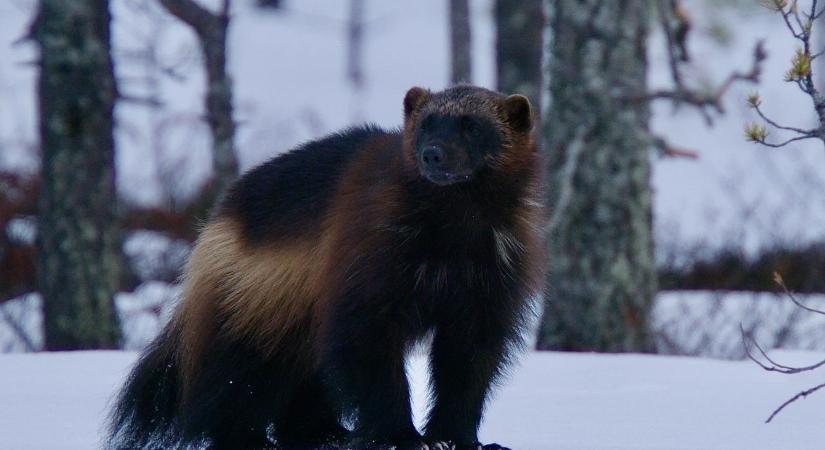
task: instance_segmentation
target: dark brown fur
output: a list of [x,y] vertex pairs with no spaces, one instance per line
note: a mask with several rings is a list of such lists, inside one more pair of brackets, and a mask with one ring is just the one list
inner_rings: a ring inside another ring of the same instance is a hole
[[[114,418],[112,446],[150,446],[206,440],[215,447],[252,448],[268,443],[267,428],[273,425],[278,446],[305,448],[344,438],[347,417],[354,422],[348,445],[363,448],[386,444],[419,449],[421,438],[410,421],[408,385],[404,376],[404,354],[420,337],[433,330],[434,403],[424,440],[473,445],[487,390],[518,345],[531,296],[539,290],[543,265],[542,218],[539,158],[532,140],[529,105],[522,96],[505,97],[479,88],[461,87],[435,94],[413,87],[405,99],[405,123],[402,133],[365,128],[312,143],[247,174],[230,191],[200,236],[185,271],[183,298],[166,331],[146,353],[123,393]],[[445,117],[472,115],[501,141],[469,181],[438,187],[420,175],[418,120],[427,113]],[[162,401],[139,388],[153,383],[165,386],[173,398]],[[478,361],[466,360],[475,351]]]

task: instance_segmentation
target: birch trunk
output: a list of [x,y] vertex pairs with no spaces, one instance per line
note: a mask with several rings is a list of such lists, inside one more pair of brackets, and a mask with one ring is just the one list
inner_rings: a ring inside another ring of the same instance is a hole
[[649,108],[645,102],[631,103],[619,100],[617,94],[646,92],[646,46],[651,7],[647,0],[546,0],[548,42],[546,47],[548,88],[551,101],[542,125],[543,139],[549,161],[548,186],[550,212],[548,293],[537,346],[541,349],[619,352],[652,352],[649,317],[656,286],[651,220],[650,156],[648,145]]

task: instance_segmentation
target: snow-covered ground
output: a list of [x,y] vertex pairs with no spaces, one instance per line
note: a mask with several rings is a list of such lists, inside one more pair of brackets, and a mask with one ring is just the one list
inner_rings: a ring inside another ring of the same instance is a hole
[[[660,356],[530,353],[491,404],[481,437],[520,449],[686,449],[766,449],[799,450],[824,448],[825,392],[793,405],[768,426],[762,423],[773,408],[799,390],[822,382],[822,371],[791,376],[763,372],[751,363]],[[413,84],[438,89],[447,85],[446,7],[444,0],[423,0],[413,3],[368,1],[365,52],[366,91],[356,99],[344,79],[346,2],[315,0],[290,1],[284,14],[255,10],[252,0],[234,1],[229,60],[235,86],[240,160],[245,169],[298,143],[362,119],[390,127],[400,123],[402,93]],[[740,246],[748,250],[778,242],[798,242],[825,237],[825,203],[823,174],[825,156],[820,143],[806,141],[775,152],[745,142],[741,126],[751,118],[742,101],[752,87],[736,86],[725,101],[729,113],[708,129],[696,113],[686,108],[674,112],[667,103],[655,104],[652,128],[676,146],[698,151],[699,160],[656,159],[654,175],[656,233],[660,241],[678,247],[694,241],[707,241],[710,246]],[[158,178],[175,183],[169,187],[185,192],[203,180],[209,169],[207,132],[200,118],[203,82],[191,34],[173,19],[147,11],[142,17],[133,10],[139,0],[113,0],[115,55],[123,93],[138,96],[151,95],[143,78],[153,75],[127,54],[156,37],[162,62],[185,75],[180,81],[161,76],[157,92],[165,102],[160,111],[127,102],[118,105],[118,183],[123,196],[145,204],[164,201]],[[136,356],[128,352],[0,354],[0,450],[96,448],[107,403]],[[684,1],[696,23],[690,41],[694,63],[688,77],[697,84],[718,84],[729,71],[748,67],[752,43],[764,37],[769,54],[760,90],[765,110],[789,125],[811,124],[810,102],[781,80],[795,45],[776,15],[756,6],[722,7],[710,0]],[[711,293],[660,294],[653,317],[657,332],[686,352],[728,358],[741,351],[737,326],[759,324],[756,335],[767,348],[775,345],[776,330],[799,312],[785,299],[769,295]],[[0,167],[35,170],[34,50],[31,44],[10,45],[25,33],[35,0],[0,1]],[[150,283],[117,298],[128,348],[139,348],[158,331],[176,288],[162,283]],[[472,2],[475,82],[493,86],[493,35],[490,0]],[[3,305],[0,318],[19,322],[34,348],[41,346],[39,300],[35,294]],[[822,349],[825,326],[818,316],[805,315],[783,334],[783,346]],[[669,78],[659,36],[650,45],[651,86],[663,86]],[[8,326],[0,326],[0,350],[23,350],[25,346]],[[424,396],[421,359],[411,365],[419,415]],[[783,362],[800,364],[821,359],[825,353],[778,353]],[[138,238],[126,243],[141,252],[151,245]],[[813,295],[802,300],[822,308],[825,298]],[[728,43],[722,47],[710,37],[727,34]]]
[[[822,382],[823,374],[811,373],[790,376],[764,372],[752,363],[717,361],[685,357],[543,353],[528,353],[490,403],[481,432],[482,440],[499,442],[520,450],[711,450],[794,450],[821,449],[825,440],[822,413],[825,408],[825,392],[794,403],[769,424],[762,423],[776,406],[802,389]],[[137,355],[130,352],[80,352],[74,353],[0,354],[0,450],[85,450],[99,447],[104,418],[111,399]],[[426,381],[424,360],[418,356],[410,363],[416,416],[423,417]],[[772,355],[791,364],[811,363],[825,357],[822,353],[783,352]]]

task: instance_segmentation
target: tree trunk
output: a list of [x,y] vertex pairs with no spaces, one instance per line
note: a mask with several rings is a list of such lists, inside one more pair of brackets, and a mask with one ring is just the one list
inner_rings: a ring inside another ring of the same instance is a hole
[[621,101],[616,93],[644,93],[646,86],[646,44],[651,6],[647,0],[547,0],[549,42],[547,47],[550,105],[542,126],[549,163],[548,186],[550,211],[548,244],[549,256],[548,292],[537,347],[541,349],[620,352],[624,351],[643,352],[652,351],[649,316],[656,285],[653,249],[648,126],[650,113],[646,103]]
[[172,14],[191,27],[198,37],[207,74],[206,113],[212,136],[213,150],[213,192],[218,193],[223,192],[238,175],[239,170],[234,145],[235,123],[233,119],[232,92],[232,81],[226,70],[226,48],[229,17],[230,0],[223,0],[220,13],[215,15],[192,0],[161,0],[162,5]]
[[113,303],[113,296],[119,284],[122,271],[121,237],[117,221],[114,162],[113,111],[116,89],[110,52],[110,18],[107,0],[41,0],[32,31],[41,53],[38,89],[40,116],[39,124],[42,150],[41,184],[39,202],[37,248],[38,282],[44,303],[46,350],[59,350],[117,348],[119,341],[119,325]]
[[542,0],[497,0],[495,4],[496,42],[496,68],[497,90],[506,94],[521,94],[529,97],[536,119],[540,116],[541,107],[540,100],[541,96],[543,37],[544,16]]
[[452,84],[466,83],[472,83],[471,37],[471,30],[469,12],[468,0],[449,0],[449,22],[451,46],[451,80]]
[[363,69],[364,15],[364,0],[350,0],[349,16],[347,30],[348,39],[347,72],[347,78],[352,89],[351,123],[358,124],[362,122],[365,115],[363,109],[364,99],[363,99],[365,84]]

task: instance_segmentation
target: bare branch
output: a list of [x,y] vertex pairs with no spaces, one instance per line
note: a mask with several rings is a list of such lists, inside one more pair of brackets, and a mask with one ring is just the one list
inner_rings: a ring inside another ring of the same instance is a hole
[[[744,327],[740,324],[740,328],[743,344],[747,357],[765,370],[785,374],[795,374],[814,370],[819,368],[825,366],[825,360],[807,366],[797,367],[793,367],[778,363],[769,357],[765,351],[753,337],[751,333],[745,331]],[[825,383],[818,385],[800,392],[783,403],[777,408],[772,413],[764,423],[770,423],[776,415],[780,413],[784,408],[792,403],[813,393],[824,387]],[[808,307],[796,300],[785,284],[781,276],[778,272],[774,272],[774,281],[782,288],[785,293],[793,302],[797,306],[804,310],[820,314],[825,314],[823,311]],[[754,356],[751,351],[751,345],[755,347],[764,359],[770,363],[770,365],[766,364]]]
[[762,119],[773,127],[779,129],[783,130],[792,131],[802,135],[809,135],[813,137],[817,130],[806,130],[798,128],[788,126],[784,126],[779,124],[766,116],[763,112],[760,107],[761,103],[752,103],[753,108]]
[[779,148],[796,141],[815,138],[825,142],[825,98],[817,89],[813,81],[813,61],[823,55],[823,51],[813,53],[811,44],[812,28],[816,19],[820,17],[825,9],[819,10],[817,0],[812,0],[809,11],[800,13],[796,0],[790,3],[783,1],[774,0],[769,7],[779,13],[786,27],[794,37],[802,45],[796,51],[791,61],[791,66],[785,74],[786,81],[795,83],[802,92],[810,97],[818,118],[819,126],[812,130],[804,130],[797,128],[778,125],[775,121],[771,120],[758,108],[758,104],[751,104],[761,118],[774,128],[795,132],[800,135],[778,143],[769,143],[765,141],[764,136],[756,138],[748,132],[749,140],[773,148]]
[[825,315],[825,311],[809,307],[805,305],[798,301],[791,291],[786,286],[782,277],[778,272],[774,272],[774,281],[782,288],[785,293],[791,300],[794,304],[803,309],[807,311],[823,315]]
[[118,98],[123,101],[129,103],[152,107],[164,107],[164,102],[156,98],[152,97],[148,97],[136,96],[122,93],[118,93]]
[[697,152],[693,150],[678,148],[672,145],[663,138],[659,136],[652,136],[653,146],[658,149],[661,155],[671,157],[678,157],[692,159],[698,159],[699,156]]
[[27,351],[32,352],[37,351],[36,347],[28,334],[11,314],[4,308],[0,308],[0,314],[3,320],[8,326],[17,336],[23,344]]
[[[697,107],[704,116],[707,123],[712,124],[712,117],[707,109],[712,109],[719,113],[724,113],[724,108],[721,101],[724,96],[735,83],[741,82],[758,83],[762,70],[762,66],[766,56],[763,41],[758,41],[754,48],[751,68],[746,72],[734,71],[720,84],[718,88],[710,92],[699,92],[686,86],[681,80],[681,76],[677,73],[672,74],[675,85],[672,89],[665,89],[657,90],[638,96],[624,98],[630,101],[650,101],[660,99],[668,99],[677,104],[687,104]],[[671,56],[671,70],[679,71],[678,64],[673,64],[675,56]]]
[[786,401],[775,410],[768,418],[764,423],[770,423],[777,414],[782,411],[785,407],[798,400],[804,398],[822,388],[825,387],[825,383],[816,386],[805,390],[799,393]]
[[806,135],[804,136],[799,136],[791,138],[779,143],[770,143],[762,139],[752,139],[753,142],[756,142],[765,146],[773,148],[778,148],[783,147],[793,142],[802,140],[811,139],[818,139],[821,137],[814,135]]
[[[808,366],[800,367],[793,367],[781,364],[771,359],[757,341],[752,337],[751,333],[746,332],[740,323],[740,330],[742,334],[743,343],[747,357],[765,370],[775,372],[786,374],[794,374],[817,369],[825,364],[825,359],[819,362]],[[753,345],[760,353],[771,365],[766,365],[752,354],[749,344]]]

